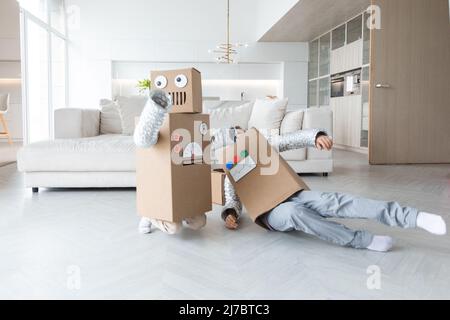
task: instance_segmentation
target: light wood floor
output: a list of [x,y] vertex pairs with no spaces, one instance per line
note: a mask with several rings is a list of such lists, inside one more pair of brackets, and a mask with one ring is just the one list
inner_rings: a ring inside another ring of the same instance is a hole
[[[138,234],[134,190],[44,190],[37,195],[23,188],[23,179],[14,164],[0,168],[0,298],[65,298],[210,299],[253,298],[288,299],[402,299],[450,298],[450,236],[436,237],[419,230],[404,230],[389,228],[367,221],[352,221],[347,224],[353,227],[363,227],[378,233],[394,236],[397,241],[394,251],[386,254],[336,247],[302,234],[270,233],[253,224],[248,218],[243,218],[241,230],[234,232],[226,230],[218,216],[218,208],[210,215],[207,227],[199,232],[187,230],[176,236],[170,236],[157,232],[147,235]],[[313,175],[304,177],[312,188],[319,190],[348,192],[377,199],[396,200],[428,211],[441,213],[450,223],[450,166],[439,165],[425,166],[369,167],[363,155],[336,151],[336,171],[328,178]],[[366,269],[374,264],[381,269],[381,290],[369,290],[366,283],[369,276]]]
[[16,161],[16,156],[17,152],[20,147],[20,144],[16,142],[12,145],[10,145],[6,143],[0,141],[0,166],[11,163]]

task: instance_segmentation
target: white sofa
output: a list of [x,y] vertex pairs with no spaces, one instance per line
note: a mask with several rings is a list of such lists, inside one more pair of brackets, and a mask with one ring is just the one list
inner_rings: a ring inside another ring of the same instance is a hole
[[[35,193],[40,187],[51,188],[98,188],[135,187],[135,149],[132,136],[116,134],[100,134],[100,121],[101,114],[99,110],[66,108],[55,111],[55,140],[38,142],[26,145],[18,152],[18,169],[25,174],[25,186],[32,188]],[[331,152],[310,148],[285,152],[283,156],[297,173],[320,173],[326,175],[333,171],[333,161]],[[282,130],[308,128],[318,127],[326,129],[331,134],[332,126],[332,112],[328,109],[311,108],[296,114],[287,113],[282,123]],[[300,124],[286,123],[293,119],[302,119]]]

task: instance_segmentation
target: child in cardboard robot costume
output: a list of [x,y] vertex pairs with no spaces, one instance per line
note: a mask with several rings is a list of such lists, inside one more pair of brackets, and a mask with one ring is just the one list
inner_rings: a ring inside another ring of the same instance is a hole
[[[240,160],[249,154],[245,149],[236,150],[236,145],[245,138],[249,131],[258,131],[253,128],[246,133],[238,127],[230,130],[221,130],[213,136],[213,149],[222,153],[227,149],[231,154],[229,159],[236,159],[227,163],[224,156],[222,165],[227,173],[224,184],[225,200],[225,205],[222,211],[222,218],[229,229],[237,229],[242,210],[241,197],[243,202],[254,221],[268,230],[284,232],[293,231],[301,231],[315,236],[323,240],[343,246],[382,252],[389,251],[393,245],[393,239],[387,236],[374,235],[367,231],[363,230],[354,231],[338,223],[327,220],[327,218],[353,218],[372,219],[389,226],[395,226],[405,228],[420,228],[437,235],[446,235],[446,225],[441,216],[421,211],[411,207],[403,207],[397,202],[377,201],[340,193],[330,192],[311,191],[308,187],[279,155],[278,152],[310,147],[321,149],[331,150],[333,143],[325,130],[317,129],[304,130],[284,135],[269,135],[268,141],[260,134],[260,140],[264,140],[273,147],[273,151],[284,165],[279,168],[292,173],[277,182],[278,188],[264,188],[260,185],[275,183],[275,177],[262,179],[261,173],[255,173],[243,185],[236,181],[229,181],[234,178],[230,173]],[[255,188],[260,192],[273,190],[273,197],[281,199],[279,189],[290,180],[294,181],[293,188],[282,196],[283,200],[275,205],[269,204],[271,209],[264,212],[254,210],[258,205],[257,201],[265,201],[265,197],[261,195],[257,197],[248,189]],[[254,160],[250,159],[253,165]]]
[[144,233],[150,233],[152,225],[164,232],[170,234],[176,233],[181,229],[183,221],[188,228],[198,230],[206,224],[206,217],[205,212],[211,211],[211,168],[204,157],[209,143],[209,116],[202,114],[202,101],[201,78],[200,72],[192,68],[190,69],[151,72],[152,83],[157,89],[151,91],[146,105],[141,115],[134,133],[134,140],[137,147],[137,206],[138,212],[142,217],[139,224],[139,232]]

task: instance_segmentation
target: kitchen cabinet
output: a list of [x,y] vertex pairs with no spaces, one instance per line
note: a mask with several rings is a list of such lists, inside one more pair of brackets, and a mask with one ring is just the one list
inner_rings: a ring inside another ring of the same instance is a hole
[[359,148],[361,141],[361,114],[362,108],[360,95],[356,95],[354,96],[332,98],[330,103],[333,113],[333,135],[334,141],[337,146],[341,146]]

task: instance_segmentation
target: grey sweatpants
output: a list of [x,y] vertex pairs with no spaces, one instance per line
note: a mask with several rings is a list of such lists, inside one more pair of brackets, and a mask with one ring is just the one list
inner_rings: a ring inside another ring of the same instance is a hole
[[376,220],[388,226],[396,226],[404,228],[415,228],[418,210],[410,207],[403,207],[396,202],[386,202],[367,199],[345,194],[310,191],[302,191],[278,206],[265,215],[262,220],[271,230],[283,232],[297,230],[316,236],[322,239],[339,245],[357,248],[367,248],[372,241],[373,235],[366,231],[355,231],[335,222],[327,220],[326,218],[359,218]]

